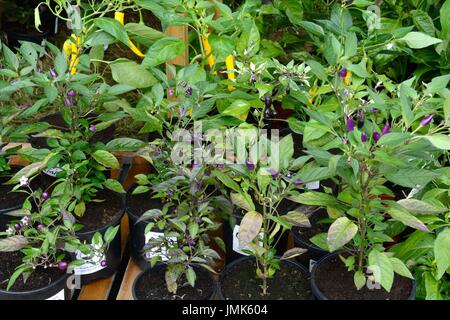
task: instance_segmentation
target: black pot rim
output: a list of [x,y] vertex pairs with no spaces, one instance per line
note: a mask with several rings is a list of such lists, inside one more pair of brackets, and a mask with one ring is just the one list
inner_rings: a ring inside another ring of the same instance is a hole
[[64,273],[59,279],[55,281],[44,287],[40,288],[34,290],[17,292],[18,291],[11,291],[1,290],[0,288],[0,294],[3,295],[8,295],[14,297],[18,297],[26,295],[38,295],[48,290],[58,286],[64,281],[68,281],[67,280],[70,275],[66,273]]
[[[150,268],[146,269],[139,274],[134,281],[132,287],[132,292],[133,300],[138,300],[137,298],[136,291],[136,287],[137,283],[141,280],[143,276],[152,271],[158,269],[167,267],[167,264],[163,263],[158,263],[152,268]],[[212,300],[212,299],[218,291],[219,290],[219,286],[217,282],[212,275],[210,271],[207,270],[207,269],[197,265],[193,264],[192,267],[197,269],[201,269],[205,271],[208,275],[211,281],[212,285],[212,294],[205,300]]]
[[[333,258],[338,255],[348,253],[350,253],[346,251],[338,251],[329,254],[323,257],[316,263],[311,271],[310,281],[313,294],[316,297],[320,300],[329,300],[322,292],[318,287],[315,282],[316,273],[319,266],[329,260],[329,259]],[[410,279],[412,283],[412,288],[410,293],[406,300],[413,300],[415,299],[416,289],[416,282],[414,279]]]
[[[292,230],[290,232],[292,236],[294,239],[294,243],[297,242],[301,244],[303,246],[307,247],[308,249],[311,248],[317,251],[319,251],[325,253],[329,253],[328,251],[321,248],[312,243],[301,238],[300,238],[298,234]],[[319,207],[314,211],[313,210],[312,214],[319,210],[324,207]]]
[[124,196],[121,194],[108,190],[105,191],[110,192],[114,194],[120,198],[121,202],[121,206],[119,212],[119,213],[112,221],[105,225],[94,230],[90,231],[79,231],[75,233],[78,236],[83,236],[88,237],[95,234],[97,232],[103,233],[105,231],[110,227],[113,226],[120,224],[120,222],[125,213],[124,200]]
[[[221,287],[222,283],[223,282],[225,277],[229,272],[229,270],[237,264],[244,262],[243,261],[249,260],[253,260],[257,259],[253,256],[243,256],[227,264],[221,273],[219,278],[218,285],[219,294],[222,299],[226,299],[226,297],[223,292]],[[301,270],[307,282],[308,280],[309,283],[310,278],[308,270],[302,265],[298,262],[294,260],[290,259],[286,259],[288,260],[282,260],[282,264],[284,262],[289,263],[296,266],[297,267]],[[280,258],[280,255],[275,257]]]

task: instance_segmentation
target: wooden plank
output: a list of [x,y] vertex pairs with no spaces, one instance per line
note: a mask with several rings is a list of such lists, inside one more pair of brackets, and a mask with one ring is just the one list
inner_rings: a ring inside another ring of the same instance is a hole
[[133,300],[132,291],[132,287],[134,282],[137,277],[141,272],[142,271],[135,261],[132,259],[130,259],[121,284],[119,292],[117,296],[117,300]]
[[111,277],[97,280],[93,282],[83,286],[78,297],[78,300],[107,300],[113,283],[114,282],[115,274]]
[[[178,26],[168,26],[165,31],[165,35],[176,37],[182,40],[185,44],[185,49],[184,53],[167,62],[170,65],[187,66],[189,61],[188,60],[189,56],[188,43],[188,27],[186,26],[180,26],[176,25]],[[167,74],[169,75],[168,71]]]

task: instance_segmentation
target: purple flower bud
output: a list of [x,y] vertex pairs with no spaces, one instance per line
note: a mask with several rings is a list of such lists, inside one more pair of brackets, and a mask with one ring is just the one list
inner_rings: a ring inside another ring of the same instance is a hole
[[191,87],[187,88],[189,89],[186,89],[185,93],[187,94],[185,95],[192,95],[193,91]]
[[271,168],[269,169],[268,170],[268,171],[271,175],[273,179],[276,179],[278,177],[278,173],[275,169]]
[[49,71],[51,76],[54,78],[58,77],[58,73],[53,69],[51,68]]
[[186,114],[186,109],[183,107],[182,106],[179,110],[180,117],[184,117]]
[[196,242],[195,240],[191,239],[189,241],[188,239],[188,244],[191,246],[195,246]]
[[76,96],[76,92],[72,89],[71,89],[67,92],[67,96],[70,97],[75,97]]
[[16,223],[15,225],[14,223],[14,227],[16,231],[20,231],[22,229],[21,225]]
[[95,125],[93,124],[90,125],[88,130],[93,133],[97,131],[95,130],[97,130]]
[[166,192],[168,197],[172,197],[174,195],[172,191],[169,189],[168,188],[167,192]]
[[357,114],[358,124],[358,128],[361,129],[364,125],[365,118],[365,114],[364,110],[358,110]]
[[347,95],[351,92],[347,89],[344,89],[343,92],[344,95]]
[[183,87],[187,87],[188,85],[188,83],[186,82],[182,82],[181,85]]
[[105,267],[103,268],[107,267],[107,261],[106,260],[102,260],[100,263],[101,267]]
[[347,131],[351,132],[352,131],[354,130],[355,125],[354,120],[350,117],[348,117],[347,120],[346,127]]
[[367,141],[367,136],[365,132],[362,132],[361,135],[361,141],[364,143],[368,142]]
[[66,261],[62,261],[58,263],[58,269],[60,269],[62,271],[66,270],[68,266],[68,263]]
[[73,104],[71,99],[69,98],[65,98],[65,106],[67,107],[71,107]]
[[248,169],[250,170],[254,170],[255,168],[255,167],[254,163],[248,160],[247,159],[246,164]]
[[431,122],[433,118],[433,114],[431,114],[427,116],[422,119],[420,123],[420,126],[426,126]]
[[266,108],[269,108],[272,104],[272,98],[270,96],[266,96],[265,98],[265,102],[264,100]]
[[382,130],[382,134],[386,134],[390,133],[391,129],[389,123],[386,123]]
[[295,185],[299,185],[303,184],[303,181],[301,180],[294,180],[293,183]]
[[41,196],[41,199],[44,201],[48,199],[49,198],[49,194],[47,192],[43,192]]
[[347,69],[345,68],[343,68],[343,69],[339,71],[339,74],[340,78],[344,79],[346,77],[347,73]]
[[381,138],[381,134],[375,131],[372,136],[375,142],[376,142]]
[[214,167],[218,169],[223,169],[225,166],[226,165],[222,163],[220,164],[214,164]]
[[169,88],[168,91],[168,96],[173,96],[175,92],[173,88]]
[[37,225],[36,229],[38,230],[42,230],[45,226],[44,225],[40,223],[40,224]]
[[195,217],[194,220],[196,223],[200,223],[201,222],[201,218],[199,217]]

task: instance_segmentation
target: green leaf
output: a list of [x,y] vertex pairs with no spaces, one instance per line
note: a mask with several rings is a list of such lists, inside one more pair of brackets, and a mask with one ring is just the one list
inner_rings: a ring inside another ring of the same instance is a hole
[[118,233],[119,229],[120,229],[120,225],[119,225],[115,227],[109,227],[106,231],[104,237],[104,239],[105,243],[110,244],[114,239]]
[[387,212],[393,219],[401,222],[406,225],[419,230],[426,232],[430,232],[426,225],[414,216],[412,215],[405,209],[397,207],[388,207]]
[[426,202],[420,200],[407,198],[408,199],[402,199],[398,201],[397,202],[407,209],[410,213],[414,214],[423,215],[435,214],[442,213],[448,211],[448,209],[444,208],[438,208]]
[[430,83],[426,85],[428,87],[427,88],[424,93],[426,95],[438,93],[446,88],[447,88],[448,84],[450,80],[450,74],[449,74],[441,76],[435,77],[434,77]]
[[247,194],[243,195],[245,194],[239,193],[231,193],[230,195],[232,203],[237,206],[247,211],[253,211],[255,210],[255,206],[252,201],[250,196]]
[[258,235],[262,226],[263,218],[261,214],[255,211],[251,211],[246,213],[241,222],[238,236],[240,248],[244,248],[248,246],[248,244],[254,240]]
[[217,35],[213,34],[208,37],[208,40],[212,48],[212,54],[213,54],[217,61],[225,61],[226,57],[232,53],[235,47],[235,44],[232,38],[228,37],[224,35]]
[[310,34],[323,37],[325,34],[323,28],[319,25],[315,23],[309,21],[305,21],[299,20],[292,23],[299,25],[303,28]]
[[369,257],[369,268],[373,273],[376,282],[380,284],[386,291],[390,292],[393,283],[394,275],[394,270],[391,261],[388,256],[384,253],[373,249],[369,254],[368,259]]
[[446,150],[450,150],[450,136],[442,134],[437,133],[430,136],[423,136],[423,138],[427,140],[434,146],[439,149]]
[[4,44],[2,46],[2,50],[5,61],[7,66],[11,69],[15,71],[18,71],[19,67],[19,61],[16,55]]
[[130,45],[130,41],[129,41],[127,33],[123,25],[118,21],[112,18],[102,17],[94,19],[94,22],[96,26],[112,36],[124,44],[129,47]]
[[328,247],[331,253],[332,252],[341,248],[352,239],[357,234],[358,228],[353,222],[346,217],[340,217],[333,222],[330,227],[328,231],[327,240]]
[[113,78],[117,83],[124,84],[137,88],[147,88],[153,86],[157,81],[150,71],[146,70],[143,66],[136,63],[137,62],[121,59],[110,64],[111,69]]
[[189,266],[187,270],[186,271],[186,277],[188,281],[189,284],[193,287],[195,287],[196,278],[196,274],[193,268]]
[[330,251],[328,247],[327,240],[327,233],[320,233],[316,235],[309,239],[310,242],[319,248],[326,251]]
[[324,50],[324,54],[325,58],[329,64],[334,65],[336,64],[338,59],[341,55],[342,48],[340,43],[335,36],[331,33],[327,33],[325,36]]
[[308,217],[305,213],[301,211],[301,207],[296,209],[297,210],[290,211],[286,214],[282,216],[284,220],[285,220],[291,224],[291,225],[299,227],[307,227],[305,228],[311,227],[311,225]]
[[108,179],[104,182],[104,186],[113,191],[119,193],[125,193],[125,191],[122,185],[117,180],[113,179]]
[[445,39],[447,36],[450,29],[450,19],[447,18],[450,16],[450,0],[446,0],[443,4],[440,10],[440,20],[442,29],[441,34],[441,38]]
[[289,134],[281,139],[279,142],[279,153],[280,168],[283,169],[287,168],[293,156],[294,152],[294,144],[293,140],[292,135]]
[[119,138],[112,140],[106,144],[106,148],[111,152],[124,151],[129,152],[136,151],[141,148],[142,148],[147,145],[144,141],[139,140],[131,138]]
[[240,187],[231,177],[224,173],[218,170],[214,170],[216,171],[213,171],[213,175],[219,179],[225,186],[239,193],[241,192],[241,188]]
[[93,158],[99,163],[108,168],[116,169],[120,169],[120,165],[116,157],[112,154],[107,151],[103,150],[96,150],[92,155]]
[[21,235],[16,235],[14,236],[10,236],[6,238],[0,239],[0,252],[11,252],[18,251],[22,249],[26,246],[28,245],[28,239],[25,237]]
[[323,193],[319,192],[311,191],[310,192],[306,192],[301,194],[289,196],[288,199],[297,203],[308,205],[319,206],[332,206],[330,207],[336,206],[337,202],[336,198],[328,194]]
[[74,211],[75,215],[79,216],[83,216],[86,210],[86,206],[84,201],[77,203],[74,209]]
[[440,281],[436,280],[434,276],[433,276],[431,272],[425,272],[424,274],[424,278],[426,294],[426,300],[442,300],[442,296],[440,292],[441,291],[440,286]]
[[295,257],[299,256],[308,251],[307,249],[301,248],[292,248],[288,250],[282,255],[282,256],[280,260],[284,260],[291,259]]
[[42,162],[35,162],[23,168],[16,173],[6,184],[15,184],[19,182],[21,177],[24,176],[29,178],[29,177],[33,176],[41,169],[46,165]]
[[366,285],[366,278],[363,272],[359,270],[354,273],[354,282],[357,289],[358,291]]
[[414,279],[414,278],[407,266],[406,266],[404,262],[397,258],[393,257],[389,257],[391,263],[393,267],[394,272],[404,277],[411,278],[409,279]]
[[439,174],[435,172],[429,170],[423,169],[398,169],[398,170],[386,172],[385,177],[390,181],[401,186],[410,188],[414,188],[418,186],[424,186],[439,176]]
[[450,229],[446,227],[446,229],[440,232],[437,237],[435,241],[434,248],[434,253],[437,265],[437,277],[439,280],[443,276],[446,271],[450,266]]
[[435,38],[423,33],[419,32],[414,32],[410,32],[402,38],[398,39],[405,42],[411,48],[415,49],[419,49],[427,47],[442,42],[442,40],[440,39]]
[[147,68],[154,67],[164,63],[184,53],[185,47],[184,43],[179,39],[171,37],[167,37],[158,40],[150,47],[143,61],[142,60],[142,65]]
[[221,113],[232,116],[239,119],[243,121],[246,121],[251,105],[250,101],[238,99],[239,100],[236,100]]
[[415,25],[419,30],[425,33],[430,36],[434,36],[436,31],[434,26],[433,19],[425,12],[421,10],[412,10],[411,13],[412,18]]
[[306,61],[306,63],[311,69],[311,70],[320,80],[325,81],[327,80],[327,74],[324,67],[318,62],[313,60],[310,60]]

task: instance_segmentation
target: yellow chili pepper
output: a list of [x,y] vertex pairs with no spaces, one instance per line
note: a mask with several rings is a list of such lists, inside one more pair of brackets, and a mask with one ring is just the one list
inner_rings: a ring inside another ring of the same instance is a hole
[[78,56],[81,50],[80,46],[81,42],[80,38],[74,34],[72,34],[69,39],[66,40],[63,45],[63,49],[67,55],[69,66],[71,76],[77,73],[76,66],[77,66],[79,62],[79,58]]
[[[317,93],[317,89],[316,88],[312,88],[307,92],[311,95],[315,95]],[[308,98],[308,102],[312,104],[314,100],[313,98]]]
[[[234,80],[235,78],[235,73],[231,71],[234,70],[234,56],[232,55],[228,55],[225,61],[227,72],[228,70],[228,79],[230,80]],[[235,87],[230,85],[229,87],[228,85],[228,90],[232,91],[233,89],[234,91]]]
[[347,73],[344,79],[344,82],[348,85],[352,84],[351,83],[351,72],[349,71],[347,71]]
[[[215,59],[213,55],[212,54],[212,48],[208,40],[208,35],[202,37],[202,41],[204,49],[208,64],[211,70],[214,68],[215,63]],[[214,74],[217,74],[216,70],[215,72],[214,70]]]
[[[131,39],[128,38],[130,48],[137,56],[141,57],[145,57],[145,54],[142,53],[131,40]],[[123,25],[124,25],[124,20],[125,14],[122,12],[115,12],[114,18],[120,23]]]

